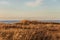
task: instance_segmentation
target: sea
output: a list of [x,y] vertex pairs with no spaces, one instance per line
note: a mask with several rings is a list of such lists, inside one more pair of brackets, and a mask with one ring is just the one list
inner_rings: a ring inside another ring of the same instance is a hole
[[[0,20],[1,23],[15,23],[20,22],[20,20]],[[37,21],[46,22],[53,22],[60,23],[60,20],[39,20]]]
[[20,20],[0,20],[0,23],[15,23],[20,22]]

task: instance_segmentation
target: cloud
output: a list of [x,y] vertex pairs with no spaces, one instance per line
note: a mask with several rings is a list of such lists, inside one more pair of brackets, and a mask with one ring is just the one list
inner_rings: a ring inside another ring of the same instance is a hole
[[0,1],[0,4],[8,5],[10,3],[7,1]]
[[33,7],[37,7],[35,6],[41,5],[43,0],[37,0],[34,2],[28,2],[27,1],[26,6]]

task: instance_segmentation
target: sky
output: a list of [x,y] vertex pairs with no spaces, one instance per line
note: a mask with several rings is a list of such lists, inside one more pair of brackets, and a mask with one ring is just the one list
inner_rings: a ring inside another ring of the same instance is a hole
[[60,19],[60,0],[0,0],[0,19],[45,19],[43,20],[48,19]]

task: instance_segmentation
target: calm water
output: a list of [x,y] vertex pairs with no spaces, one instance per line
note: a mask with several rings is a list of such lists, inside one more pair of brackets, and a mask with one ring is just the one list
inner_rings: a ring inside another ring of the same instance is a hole
[[7,23],[13,23],[20,22],[20,20],[0,20],[0,22]]
[[[20,22],[20,20],[0,20],[0,22],[7,23],[9,23]],[[38,21],[49,22],[55,22],[60,23],[60,20],[40,20]]]

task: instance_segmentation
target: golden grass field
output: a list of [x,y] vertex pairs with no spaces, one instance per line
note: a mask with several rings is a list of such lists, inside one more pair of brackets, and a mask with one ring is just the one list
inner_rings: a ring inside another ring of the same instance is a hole
[[17,23],[10,24],[0,23],[0,40],[60,40],[60,23],[46,22],[42,22],[34,21],[22,20],[21,22]]

